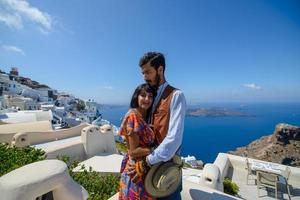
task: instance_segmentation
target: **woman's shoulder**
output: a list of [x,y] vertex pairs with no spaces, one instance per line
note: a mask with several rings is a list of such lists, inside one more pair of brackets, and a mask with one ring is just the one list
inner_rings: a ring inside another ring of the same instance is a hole
[[126,120],[130,119],[139,119],[140,117],[140,116],[135,109],[129,109],[125,115],[124,120],[128,121]]
[[126,116],[139,116],[137,111],[133,108],[131,108],[127,111]]

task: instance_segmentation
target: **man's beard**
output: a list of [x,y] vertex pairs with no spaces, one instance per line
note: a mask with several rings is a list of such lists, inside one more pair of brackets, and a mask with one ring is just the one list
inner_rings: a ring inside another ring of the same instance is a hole
[[161,80],[160,75],[159,77],[158,73],[156,73],[155,80],[154,79],[154,84],[153,85],[149,84],[152,82],[148,80],[149,81],[145,81],[150,85],[151,88],[152,86],[153,90],[154,88],[156,92],[159,86],[159,84]]
[[153,87],[157,89],[158,89],[161,78],[160,77],[158,74],[159,73],[156,73],[155,82],[154,86]]

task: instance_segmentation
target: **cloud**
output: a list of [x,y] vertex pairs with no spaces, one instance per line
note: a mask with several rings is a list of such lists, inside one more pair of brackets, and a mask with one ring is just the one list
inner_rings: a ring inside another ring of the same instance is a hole
[[49,14],[46,13],[41,11],[37,8],[33,7],[25,0],[1,0],[0,3],[0,22],[1,22],[12,28],[20,29],[23,28],[23,21],[29,21],[34,23],[37,24],[42,32],[46,32],[47,33],[51,31],[53,26],[53,23],[51,18]]
[[108,90],[113,90],[113,87],[111,86],[104,86],[101,88]]
[[6,13],[0,13],[0,22],[2,22],[6,24],[8,26],[12,28],[20,29],[24,27],[23,26],[21,18],[19,15],[14,15]]
[[261,90],[262,89],[261,86],[259,86],[254,83],[245,83],[247,84],[243,84],[242,86],[248,88],[255,90]]
[[23,54],[21,55],[25,55],[25,52],[21,49],[18,47],[10,45],[2,45],[2,48],[7,51],[18,53]]

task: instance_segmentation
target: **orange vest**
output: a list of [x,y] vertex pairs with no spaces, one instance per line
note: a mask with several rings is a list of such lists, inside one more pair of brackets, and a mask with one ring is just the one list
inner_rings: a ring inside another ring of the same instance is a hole
[[165,88],[165,89],[153,113],[152,114],[151,122],[152,122],[153,128],[155,135],[155,139],[158,146],[161,142],[162,142],[166,135],[168,131],[169,126],[170,114],[170,106],[173,94],[175,90],[175,88],[169,85]]

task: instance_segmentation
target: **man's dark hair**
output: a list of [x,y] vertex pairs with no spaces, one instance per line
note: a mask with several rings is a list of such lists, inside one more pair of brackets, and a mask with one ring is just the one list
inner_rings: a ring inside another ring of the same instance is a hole
[[[146,91],[148,93],[152,93],[153,97],[153,101],[156,95],[156,90],[148,84],[146,83],[139,85],[135,90],[132,96],[130,104],[130,108],[138,108],[139,104],[138,106],[138,97],[142,90]],[[148,109],[146,117],[147,119],[149,116],[150,111],[151,109],[152,105],[151,106],[149,109]],[[153,105],[153,103],[152,101],[152,103]]]
[[139,64],[140,68],[141,67],[146,64],[148,63],[157,70],[161,65],[163,68],[163,73],[165,70],[165,58],[163,54],[158,52],[148,52],[143,55],[144,56],[140,59]]

